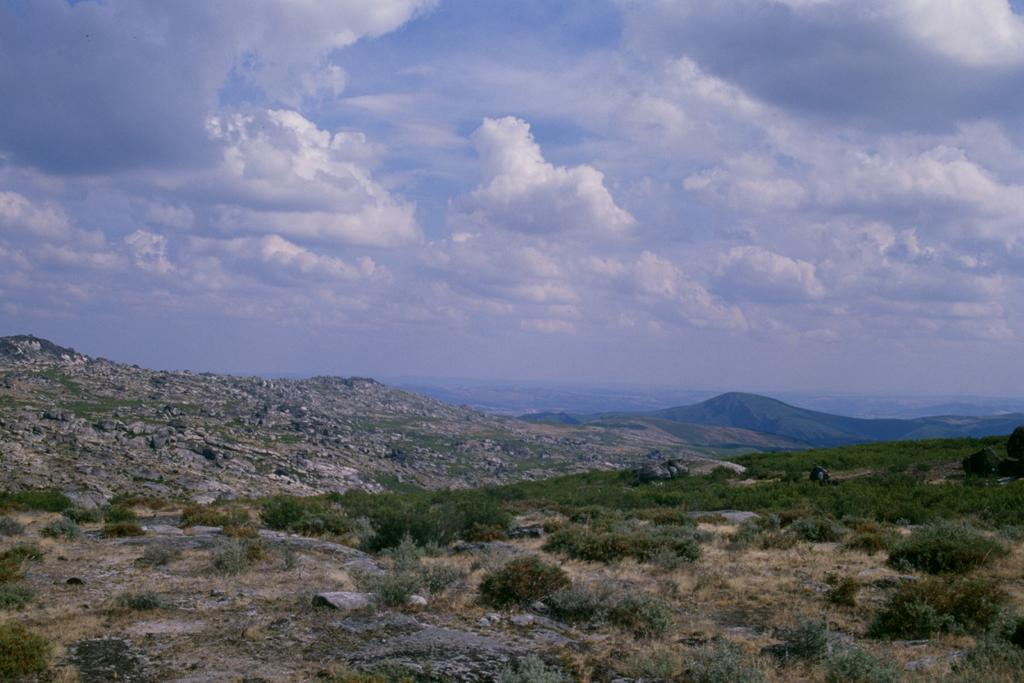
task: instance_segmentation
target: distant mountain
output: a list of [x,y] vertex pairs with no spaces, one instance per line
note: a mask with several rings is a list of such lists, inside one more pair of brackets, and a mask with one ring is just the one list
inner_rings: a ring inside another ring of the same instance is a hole
[[90,359],[71,348],[59,346],[47,340],[30,335],[15,335],[17,336],[0,337],[0,362],[7,363],[24,363],[28,362],[57,363],[84,363]]
[[1005,435],[1024,422],[1024,412],[984,416],[949,415],[912,418],[856,418],[800,408],[769,397],[746,393],[732,392],[690,405],[645,412],[584,414],[556,413],[538,413],[523,415],[520,419],[535,422],[594,426],[618,429],[647,429],[665,432],[692,445],[716,448],[748,448],[771,450],[827,447],[884,441]]
[[696,404],[656,411],[650,416],[681,423],[739,428],[791,438],[816,447],[826,447],[876,441],[881,441],[1009,434],[1016,426],[1024,423],[1024,414],[1018,413],[993,416],[939,416],[908,419],[866,419],[840,416],[796,407],[769,397],[735,392],[724,394]]

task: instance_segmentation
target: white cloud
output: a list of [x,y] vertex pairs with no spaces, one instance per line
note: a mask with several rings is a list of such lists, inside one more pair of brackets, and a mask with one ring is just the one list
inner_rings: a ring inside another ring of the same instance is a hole
[[510,116],[499,119],[486,119],[472,136],[480,158],[483,182],[460,207],[467,215],[464,219],[528,234],[553,234],[567,232],[577,232],[589,235],[621,235],[636,224],[635,218],[617,206],[604,184],[604,175],[588,164],[571,167],[555,166],[545,160],[525,121]]
[[525,330],[549,334],[570,334],[575,332],[575,327],[573,323],[567,321],[547,318],[548,319],[528,319],[522,320],[520,324],[521,328]]
[[783,303],[787,302],[819,299],[826,294],[825,287],[817,277],[815,265],[806,261],[785,256],[757,246],[739,246],[731,249],[724,255],[719,275],[717,290],[749,300]]
[[682,319],[687,324],[702,327],[706,326],[733,329],[744,329],[748,324],[740,309],[722,304],[701,284],[686,277],[674,263],[649,251],[643,251],[633,264],[632,277],[635,286],[643,293],[671,303],[671,312]]
[[223,144],[223,163],[216,174],[203,180],[207,184],[219,184],[221,191],[219,225],[224,229],[236,232],[268,232],[328,243],[391,247],[418,241],[421,234],[415,218],[415,207],[394,197],[374,179],[368,164],[373,158],[374,151],[360,133],[324,131],[295,111],[269,110],[248,115],[239,114],[211,118],[208,128],[213,139]]
[[123,239],[134,257],[135,265],[143,270],[150,271],[159,274],[167,274],[175,269],[166,256],[167,239],[163,236],[142,230],[137,230]]
[[19,193],[0,191],[0,228],[12,231],[24,231],[45,238],[64,238],[71,234],[71,224],[67,216],[60,207],[47,203],[38,205]]

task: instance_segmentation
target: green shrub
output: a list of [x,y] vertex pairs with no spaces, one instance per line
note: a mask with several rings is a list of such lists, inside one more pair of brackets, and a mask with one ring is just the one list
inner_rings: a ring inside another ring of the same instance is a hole
[[97,523],[103,521],[104,516],[102,511],[98,508],[88,509],[77,507],[73,507],[60,511],[62,515],[72,521],[79,524],[90,523]]
[[400,606],[408,604],[409,598],[422,587],[422,579],[418,574],[411,572],[386,572],[379,574],[364,573],[355,575],[357,586],[363,591],[375,593],[377,603],[387,606]]
[[899,538],[893,533],[881,530],[864,529],[855,531],[845,538],[843,545],[844,549],[864,552],[870,555],[884,551],[889,551]]
[[684,669],[683,659],[680,653],[675,648],[658,645],[654,647],[642,649],[629,655],[616,668],[617,672],[632,679],[664,681],[678,680],[679,675]]
[[121,523],[136,522],[138,518],[134,511],[127,507],[119,505],[108,507],[104,514],[104,521],[112,524]]
[[0,516],[0,536],[12,536],[24,534],[24,528],[22,525],[12,518],[7,516]]
[[44,553],[37,545],[30,543],[24,543],[13,546],[0,554],[0,561],[14,560],[19,562],[24,561],[38,561],[43,558]]
[[534,556],[513,559],[500,568],[487,574],[480,583],[480,593],[484,602],[496,607],[526,604],[542,599],[555,592],[569,587],[571,582],[567,574],[559,567],[548,564]]
[[65,517],[61,517],[44,527],[40,533],[44,536],[54,538],[63,538],[69,540],[75,539],[81,536],[81,529],[75,521]]
[[145,611],[168,608],[169,604],[164,598],[157,594],[152,592],[145,592],[141,593],[126,593],[118,596],[117,603],[119,607],[136,611]]
[[878,638],[901,638],[914,639],[927,638],[939,632],[978,634],[992,626],[1009,601],[1009,595],[994,582],[986,579],[934,577],[903,584],[889,600],[883,611],[879,613],[869,629],[870,636]]
[[657,558],[662,565],[669,564],[670,557],[683,564],[698,560],[701,554],[700,546],[692,530],[678,527],[664,527],[642,528],[632,531],[595,531],[579,526],[570,526],[557,531],[549,536],[543,547],[546,551],[565,555],[571,558],[595,562],[614,562],[630,557],[642,562],[651,562]]
[[826,593],[826,599],[832,604],[851,607],[856,606],[856,596],[860,589],[860,583],[852,577],[831,574],[826,577],[826,581],[830,587]]
[[631,593],[620,597],[607,609],[607,620],[613,625],[631,633],[638,638],[648,638],[660,636],[668,632],[672,628],[674,621],[672,611],[663,601],[652,595],[644,593]]
[[352,528],[351,522],[344,512],[332,506],[327,500],[320,498],[299,498],[281,495],[272,498],[264,502],[261,508],[261,519],[268,528],[302,534],[307,536],[338,535],[348,533]]
[[785,662],[794,659],[813,661],[819,660],[826,654],[829,644],[829,632],[827,623],[823,620],[813,619],[799,621],[794,627],[780,629],[776,632],[775,636],[783,642],[779,645],[773,646],[768,650]]
[[145,534],[143,528],[134,522],[118,522],[114,523],[109,523],[104,525],[102,532],[105,538],[114,538],[140,536]]
[[848,531],[843,526],[831,518],[819,516],[800,517],[794,521],[787,527],[787,531],[802,540],[817,543],[841,541]]
[[205,526],[227,528],[247,527],[252,526],[253,521],[248,510],[239,506],[218,506],[188,505],[181,512],[181,523],[182,527],[199,526]]
[[0,553],[0,584],[10,583],[21,579],[23,575],[24,565],[26,561],[38,561],[43,557],[43,553],[35,544],[19,544]]
[[1008,554],[1007,547],[964,524],[941,522],[926,526],[914,531],[910,537],[897,544],[890,553],[889,563],[897,567],[907,566],[934,574],[943,573],[963,574]]
[[574,584],[566,588],[553,592],[544,600],[552,616],[565,622],[574,623],[586,622],[603,617],[611,594],[613,590],[599,590],[591,586],[580,584]]
[[10,493],[0,493],[0,508],[39,510],[49,512],[59,512],[72,506],[72,502],[60,491],[53,489],[36,489]]
[[21,624],[12,623],[0,625],[0,680],[11,680],[45,671],[48,667],[52,649],[51,644],[44,638],[29,631]]
[[710,644],[694,649],[686,670],[688,683],[762,683],[764,678],[760,671],[748,661],[739,647],[725,640],[716,640]]
[[557,668],[549,667],[538,657],[531,655],[521,660],[513,667],[506,668],[497,679],[498,683],[568,683],[571,679],[565,675]]
[[1024,669],[1024,649],[1002,640],[991,638],[983,639],[962,658],[953,665],[953,674],[943,679],[943,683],[1018,683],[1021,679],[1021,673]]
[[439,594],[462,581],[466,578],[466,573],[461,568],[449,565],[439,564],[435,564],[424,567],[421,571],[422,586],[426,591],[432,595]]
[[137,565],[152,567],[166,565],[182,554],[180,550],[169,544],[161,544],[148,546],[143,550],[143,554],[135,561]]
[[33,591],[27,587],[0,583],[0,609],[16,609],[22,607],[31,601],[34,596]]
[[860,648],[851,648],[843,651],[828,660],[826,664],[825,683],[899,683],[901,676],[900,670],[892,661],[880,658]]
[[417,546],[411,537],[407,535],[397,546],[386,549],[382,554],[383,558],[389,562],[393,570],[397,572],[408,572],[419,571],[422,566],[420,559],[423,555],[423,550]]
[[225,575],[236,575],[248,570],[253,563],[260,559],[262,555],[262,546],[257,542],[247,541],[239,539],[228,539],[212,553],[210,567],[213,573]]

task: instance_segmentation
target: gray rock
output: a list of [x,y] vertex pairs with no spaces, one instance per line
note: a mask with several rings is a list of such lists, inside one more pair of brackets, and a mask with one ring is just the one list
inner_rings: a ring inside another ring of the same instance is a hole
[[689,472],[687,468],[681,464],[673,460],[668,460],[660,462],[649,462],[634,470],[634,473],[637,483],[648,483],[658,481],[670,480],[678,477],[687,475]]
[[409,606],[423,607],[427,606],[428,602],[426,598],[420,595],[414,594],[409,596],[407,603]]
[[345,612],[360,610],[368,608],[372,603],[375,595],[371,593],[344,591],[336,592],[324,592],[316,594],[313,599],[313,605],[329,607]]
[[531,614],[517,614],[510,617],[510,622],[515,625],[521,627],[531,626],[536,621],[536,617]]

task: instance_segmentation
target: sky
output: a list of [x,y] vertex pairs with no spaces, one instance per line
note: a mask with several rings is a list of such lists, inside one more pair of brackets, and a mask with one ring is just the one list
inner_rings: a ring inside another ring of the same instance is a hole
[[152,367],[245,373],[463,377],[727,387],[747,391],[793,390],[1022,396],[1024,383],[1024,6],[1015,0],[515,0],[222,0],[0,0],[0,334],[33,333],[90,354]]

